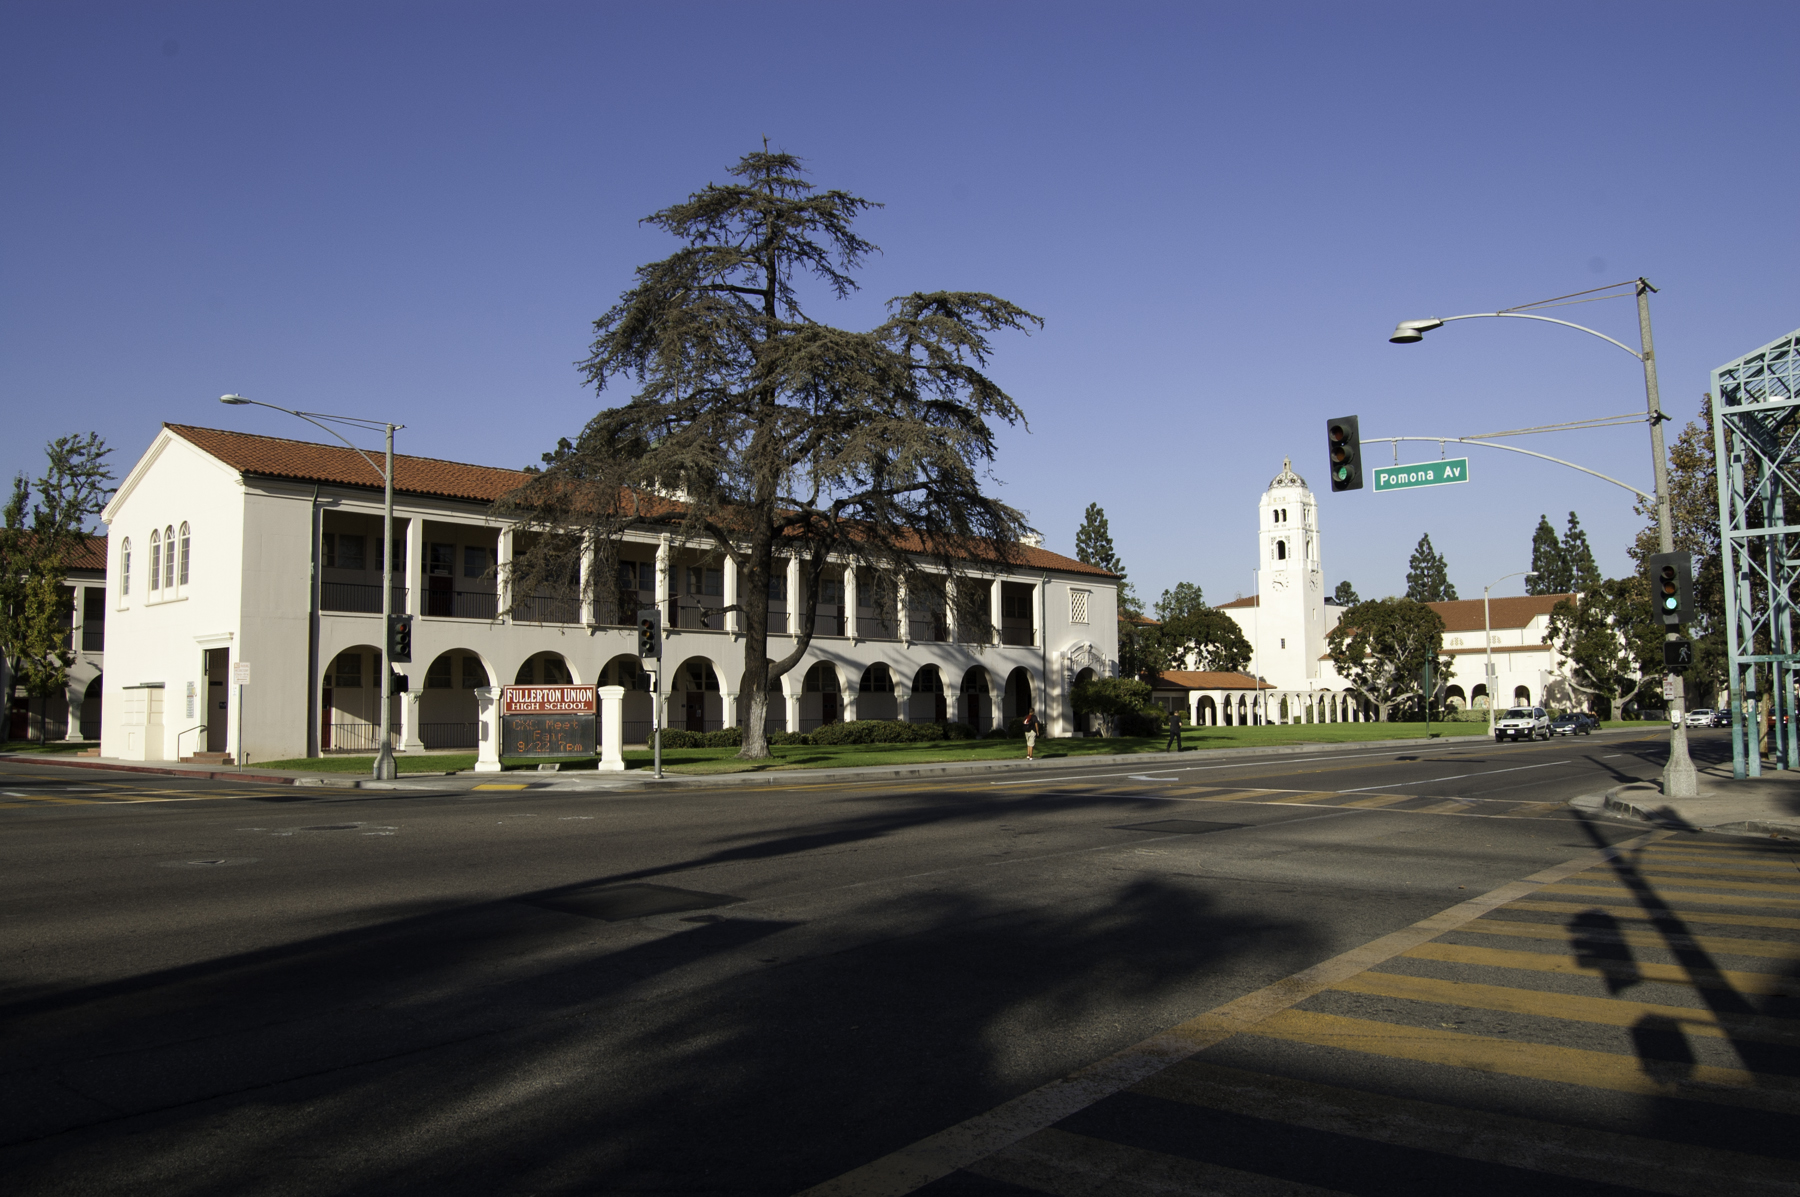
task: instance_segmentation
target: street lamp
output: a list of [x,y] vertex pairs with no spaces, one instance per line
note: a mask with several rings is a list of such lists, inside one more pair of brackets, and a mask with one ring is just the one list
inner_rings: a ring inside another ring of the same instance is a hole
[[1485,674],[1485,685],[1488,691],[1489,728],[1488,733],[1491,738],[1495,731],[1495,689],[1496,685],[1491,650],[1492,646],[1490,605],[1490,591],[1501,582],[1517,576],[1536,577],[1531,571],[1517,571],[1497,579],[1484,588],[1484,646],[1486,655]]
[[[1647,294],[1657,290],[1642,277],[1632,280],[1501,311],[1400,322],[1389,341],[1399,344],[1418,343],[1424,334],[1451,321],[1495,317],[1518,318],[1557,324],[1589,334],[1615,345],[1640,361],[1644,375],[1653,460],[1653,473],[1660,553],[1674,552],[1666,460],[1661,424],[1667,417],[1661,412]],[[1611,298],[1598,294],[1631,285],[1637,300],[1641,348],[1637,350],[1594,329],[1525,310],[1594,300],[1582,297]],[[1664,675],[1672,682],[1670,751],[1663,777],[1665,797],[1693,797],[1697,793],[1697,779],[1687,746],[1684,712],[1684,689],[1680,675]]]
[[[379,744],[373,770],[374,779],[391,780],[398,774],[391,744],[391,690],[390,629],[392,609],[393,543],[393,432],[406,426],[392,423],[293,410],[231,394],[220,396],[220,402],[227,405],[255,405],[286,413],[313,424],[339,440],[369,463],[383,482],[384,492],[382,607],[378,703],[379,709]],[[383,429],[385,433],[385,468],[378,466],[368,454],[321,421],[330,421],[367,429]]]

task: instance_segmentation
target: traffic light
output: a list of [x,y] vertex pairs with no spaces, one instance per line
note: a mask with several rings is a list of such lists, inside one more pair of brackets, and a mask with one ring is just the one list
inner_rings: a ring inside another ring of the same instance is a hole
[[638,610],[638,651],[640,658],[654,658],[658,659],[662,656],[661,645],[661,612],[659,607],[645,607]]
[[404,614],[391,614],[388,618],[388,657],[391,662],[408,663],[412,660],[412,616]]
[[1363,475],[1358,417],[1352,415],[1327,421],[1330,488],[1333,492],[1359,489],[1363,488]]
[[1652,555],[1649,561],[1648,571],[1653,604],[1665,625],[1674,626],[1691,621],[1694,616],[1691,555],[1685,551]]

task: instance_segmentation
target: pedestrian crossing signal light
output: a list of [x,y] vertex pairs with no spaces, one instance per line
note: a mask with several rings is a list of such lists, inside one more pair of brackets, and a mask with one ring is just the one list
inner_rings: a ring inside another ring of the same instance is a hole
[[1652,600],[1663,623],[1670,627],[1690,622],[1694,616],[1691,555],[1687,551],[1652,555],[1648,568]]
[[1331,490],[1335,492],[1363,489],[1363,471],[1360,447],[1359,420],[1355,415],[1328,420],[1328,460]]
[[388,617],[388,657],[391,662],[408,663],[412,661],[412,616],[404,614],[393,614]]
[[661,612],[659,608],[639,608],[638,615],[638,651],[640,658],[653,658],[658,659],[662,656],[661,645]]

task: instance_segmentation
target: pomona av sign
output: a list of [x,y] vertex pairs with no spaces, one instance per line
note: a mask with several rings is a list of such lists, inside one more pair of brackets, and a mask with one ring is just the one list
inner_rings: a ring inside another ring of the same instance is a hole
[[1468,481],[1468,458],[1459,458],[1430,463],[1389,467],[1377,467],[1374,471],[1374,491],[1380,492],[1464,482]]

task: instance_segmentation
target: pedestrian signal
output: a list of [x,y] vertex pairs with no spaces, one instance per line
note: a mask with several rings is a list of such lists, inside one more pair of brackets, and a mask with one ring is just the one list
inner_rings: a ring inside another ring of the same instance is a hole
[[1685,551],[1652,555],[1649,561],[1648,569],[1652,602],[1665,625],[1674,626],[1690,622],[1694,616],[1691,555]]
[[661,612],[658,607],[639,608],[638,615],[638,651],[640,658],[651,658],[660,659],[662,655],[661,642]]
[[1664,640],[1663,655],[1665,668],[1670,671],[1677,672],[1690,668],[1693,663],[1692,642],[1684,637]]
[[1363,472],[1360,445],[1359,420],[1355,415],[1328,420],[1328,460],[1331,490],[1336,492],[1363,488]]
[[408,663],[412,660],[412,616],[404,614],[391,614],[388,618],[388,658],[391,662]]

